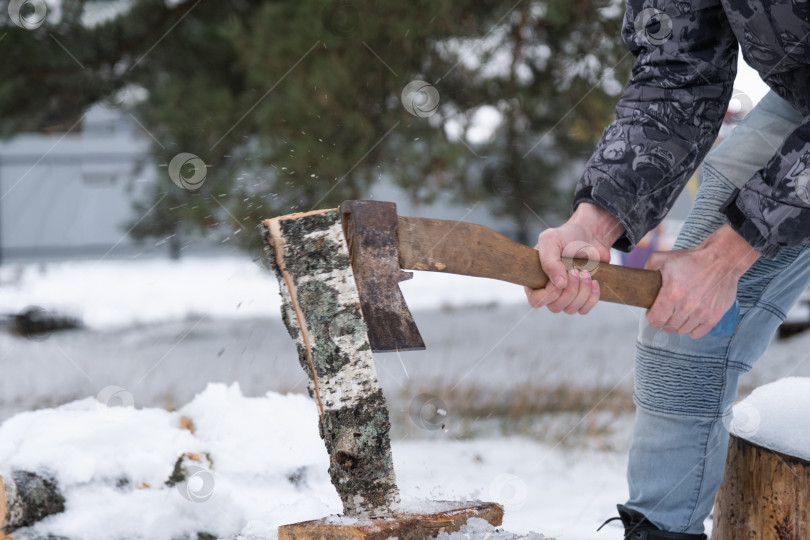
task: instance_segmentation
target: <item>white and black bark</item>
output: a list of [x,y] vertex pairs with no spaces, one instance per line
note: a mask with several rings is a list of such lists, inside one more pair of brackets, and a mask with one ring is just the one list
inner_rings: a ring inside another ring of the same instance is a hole
[[390,447],[390,422],[384,396],[379,386],[343,230],[339,210],[330,210],[291,215],[264,221],[264,230],[266,241],[265,256],[279,278],[282,300],[282,318],[292,338],[296,341],[300,363],[309,378],[309,393],[317,403],[320,420],[320,433],[330,457],[329,473],[343,504],[345,514],[366,517],[387,517],[399,509],[399,499]]

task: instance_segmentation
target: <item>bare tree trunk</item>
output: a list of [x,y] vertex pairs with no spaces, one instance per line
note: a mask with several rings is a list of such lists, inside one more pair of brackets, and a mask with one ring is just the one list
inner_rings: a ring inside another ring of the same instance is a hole
[[330,457],[329,473],[343,503],[344,514],[366,517],[390,516],[400,505],[393,466],[389,438],[390,422],[384,397],[378,383],[367,334],[367,328],[362,316],[339,211],[329,210],[289,215],[265,221],[265,255],[275,270],[281,286],[283,320],[292,338],[296,341],[300,363],[310,379],[309,392],[317,403],[320,419],[320,432]]
[[3,472],[0,476],[0,523],[3,533],[9,533],[19,528],[31,525],[49,515],[64,511],[64,499],[54,482],[30,472],[16,470]]
[[732,435],[724,479],[717,496],[714,513],[713,540],[768,539],[789,540],[805,540],[810,538],[810,462],[764,448]]

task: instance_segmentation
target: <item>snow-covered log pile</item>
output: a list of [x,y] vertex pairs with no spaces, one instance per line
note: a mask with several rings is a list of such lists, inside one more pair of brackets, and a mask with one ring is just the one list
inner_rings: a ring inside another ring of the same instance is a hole
[[[316,411],[307,396],[274,394],[252,398],[243,396],[238,385],[211,384],[191,402],[173,413],[159,408],[109,407],[90,397],[54,408],[21,413],[0,425],[0,462],[16,481],[17,493],[30,500],[32,474],[52,484],[39,483],[40,493],[62,493],[65,509],[49,516],[26,514],[39,520],[12,533],[14,540],[53,538],[72,540],[112,540],[135,539],[154,540],[232,538],[241,533],[243,540],[273,539],[279,525],[294,520],[311,519],[339,511],[340,502],[326,474],[327,456],[316,432]],[[6,525],[22,525],[11,507]],[[24,486],[19,471],[27,471]]]
[[390,447],[390,424],[385,399],[378,383],[365,323],[363,319],[339,210],[326,210],[286,216],[265,221],[267,245],[265,252],[279,280],[282,298],[282,318],[297,346],[300,362],[310,381],[309,390],[318,407],[321,434],[330,457],[329,473],[343,503],[344,513],[349,516],[376,517],[390,516],[399,509],[399,499]]
[[810,378],[784,378],[756,389],[750,396],[735,406],[726,423],[731,433],[728,458],[724,480],[717,497],[712,538],[716,540],[736,540],[742,538],[762,538],[801,539],[810,538],[810,421]]

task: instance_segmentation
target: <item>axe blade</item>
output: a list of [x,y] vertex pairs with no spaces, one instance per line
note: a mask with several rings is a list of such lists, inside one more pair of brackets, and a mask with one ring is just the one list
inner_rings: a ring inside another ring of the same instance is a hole
[[399,282],[412,278],[412,273],[401,271],[399,262],[397,230],[398,218],[395,203],[370,201],[344,201],[340,207],[345,235],[349,248],[352,267],[360,298],[361,308],[368,330],[369,341],[373,352],[388,352],[426,349],[425,345],[399,287]]

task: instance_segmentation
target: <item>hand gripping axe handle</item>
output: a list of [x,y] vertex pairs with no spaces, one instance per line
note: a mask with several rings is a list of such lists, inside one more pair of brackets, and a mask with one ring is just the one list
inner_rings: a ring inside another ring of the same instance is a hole
[[[538,289],[546,286],[549,277],[542,270],[536,249],[515,242],[484,226],[465,222],[398,216],[395,203],[374,201],[345,201],[340,207],[353,270],[373,352],[386,352],[424,349],[425,345],[399,288],[399,282],[412,278],[412,273],[403,270],[423,270],[497,279]],[[661,272],[619,266],[585,259],[562,257],[567,268],[588,269],[600,286],[600,300],[647,308],[651,306],[661,287]]]

